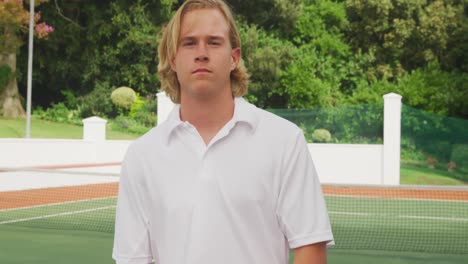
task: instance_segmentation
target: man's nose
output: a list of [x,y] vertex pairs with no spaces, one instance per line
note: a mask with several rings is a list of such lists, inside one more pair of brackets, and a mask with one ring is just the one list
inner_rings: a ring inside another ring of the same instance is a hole
[[208,53],[207,46],[203,43],[199,43],[201,44],[197,46],[197,52],[195,60],[198,61],[207,61],[209,57],[208,58]]

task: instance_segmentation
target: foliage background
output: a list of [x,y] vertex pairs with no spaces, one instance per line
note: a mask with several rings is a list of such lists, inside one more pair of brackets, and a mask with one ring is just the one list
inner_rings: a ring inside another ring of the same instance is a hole
[[[252,77],[248,99],[263,108],[295,108],[326,107],[379,102],[383,93],[394,92],[402,94],[404,104],[431,112],[468,119],[468,45],[467,0],[272,0],[242,1],[230,0],[240,27],[243,43],[243,56]],[[48,107],[52,104],[69,100],[72,95],[77,98],[99,97],[99,93],[110,93],[115,87],[130,86],[144,98],[155,93],[159,87],[159,81],[155,74],[158,61],[156,52],[163,26],[182,1],[170,0],[139,0],[65,1],[55,0],[39,6],[43,19],[56,28],[47,41],[36,39],[34,67],[35,71],[33,101],[36,106]],[[25,44],[19,54],[18,71],[21,91],[24,96],[26,84],[25,74],[27,53]],[[90,111],[111,116],[117,113],[109,107],[92,106]]]
[[[400,93],[407,109],[423,110],[432,116],[430,120],[408,110],[402,142],[404,149],[403,157],[424,162],[427,157],[436,157],[442,166],[453,159],[453,155],[466,157],[468,139],[455,134],[465,133],[468,116],[468,6],[468,0],[261,0],[251,1],[227,0],[234,10],[241,34],[243,58],[252,76],[247,100],[264,109],[283,109],[285,116],[294,114],[311,139],[314,129],[325,128],[332,134],[332,142],[381,142],[381,111],[373,108],[382,105],[382,95],[391,92]],[[77,122],[83,117],[98,115],[112,119],[116,125],[133,129],[137,132],[155,124],[155,94],[160,87],[156,73],[158,61],[157,50],[162,28],[183,0],[127,0],[73,1],[52,0],[38,7],[43,19],[56,29],[46,40],[36,40],[34,53],[33,104],[36,114],[45,118]],[[123,113],[110,100],[110,93],[119,86],[128,86],[135,90],[140,101],[134,109]],[[18,54],[17,75],[21,94],[26,95],[27,46],[23,45]],[[449,118],[459,119],[462,125],[448,125],[438,119]],[[9,72],[0,68],[0,85]],[[434,142],[431,130],[442,139]],[[428,122],[433,126],[422,125],[421,120]],[[306,118],[301,111],[313,114]],[[344,122],[353,119],[351,124]]]

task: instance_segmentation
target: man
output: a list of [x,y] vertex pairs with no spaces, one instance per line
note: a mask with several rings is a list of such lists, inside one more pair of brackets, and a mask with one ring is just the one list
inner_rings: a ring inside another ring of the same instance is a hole
[[160,62],[158,69],[163,89],[177,105],[166,121],[134,142],[129,149],[123,162],[118,199],[113,256],[117,263],[198,264],[288,264],[289,248],[293,248],[295,264],[326,263],[326,243],[333,244],[333,238],[323,197],[313,164],[302,131],[294,124],[249,104],[240,97],[246,93],[248,76],[241,59],[240,38],[229,7],[221,0],[188,0],[181,6],[165,29],[159,49]]

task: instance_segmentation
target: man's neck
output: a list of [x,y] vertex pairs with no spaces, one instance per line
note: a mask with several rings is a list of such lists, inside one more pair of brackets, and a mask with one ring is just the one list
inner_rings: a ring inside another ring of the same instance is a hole
[[199,98],[195,99],[191,98],[187,99],[182,96],[181,100],[180,117],[182,121],[187,121],[195,127],[207,145],[211,140],[226,123],[232,118],[234,111],[234,100],[230,94],[228,95],[222,95],[218,97],[206,98]]

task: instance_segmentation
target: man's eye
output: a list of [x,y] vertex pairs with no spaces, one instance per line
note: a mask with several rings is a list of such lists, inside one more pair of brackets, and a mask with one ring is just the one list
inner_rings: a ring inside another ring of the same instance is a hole
[[194,42],[185,42],[184,41],[183,46],[193,46],[194,44]]
[[219,46],[220,44],[220,42],[214,41],[213,41],[209,43],[210,45]]

